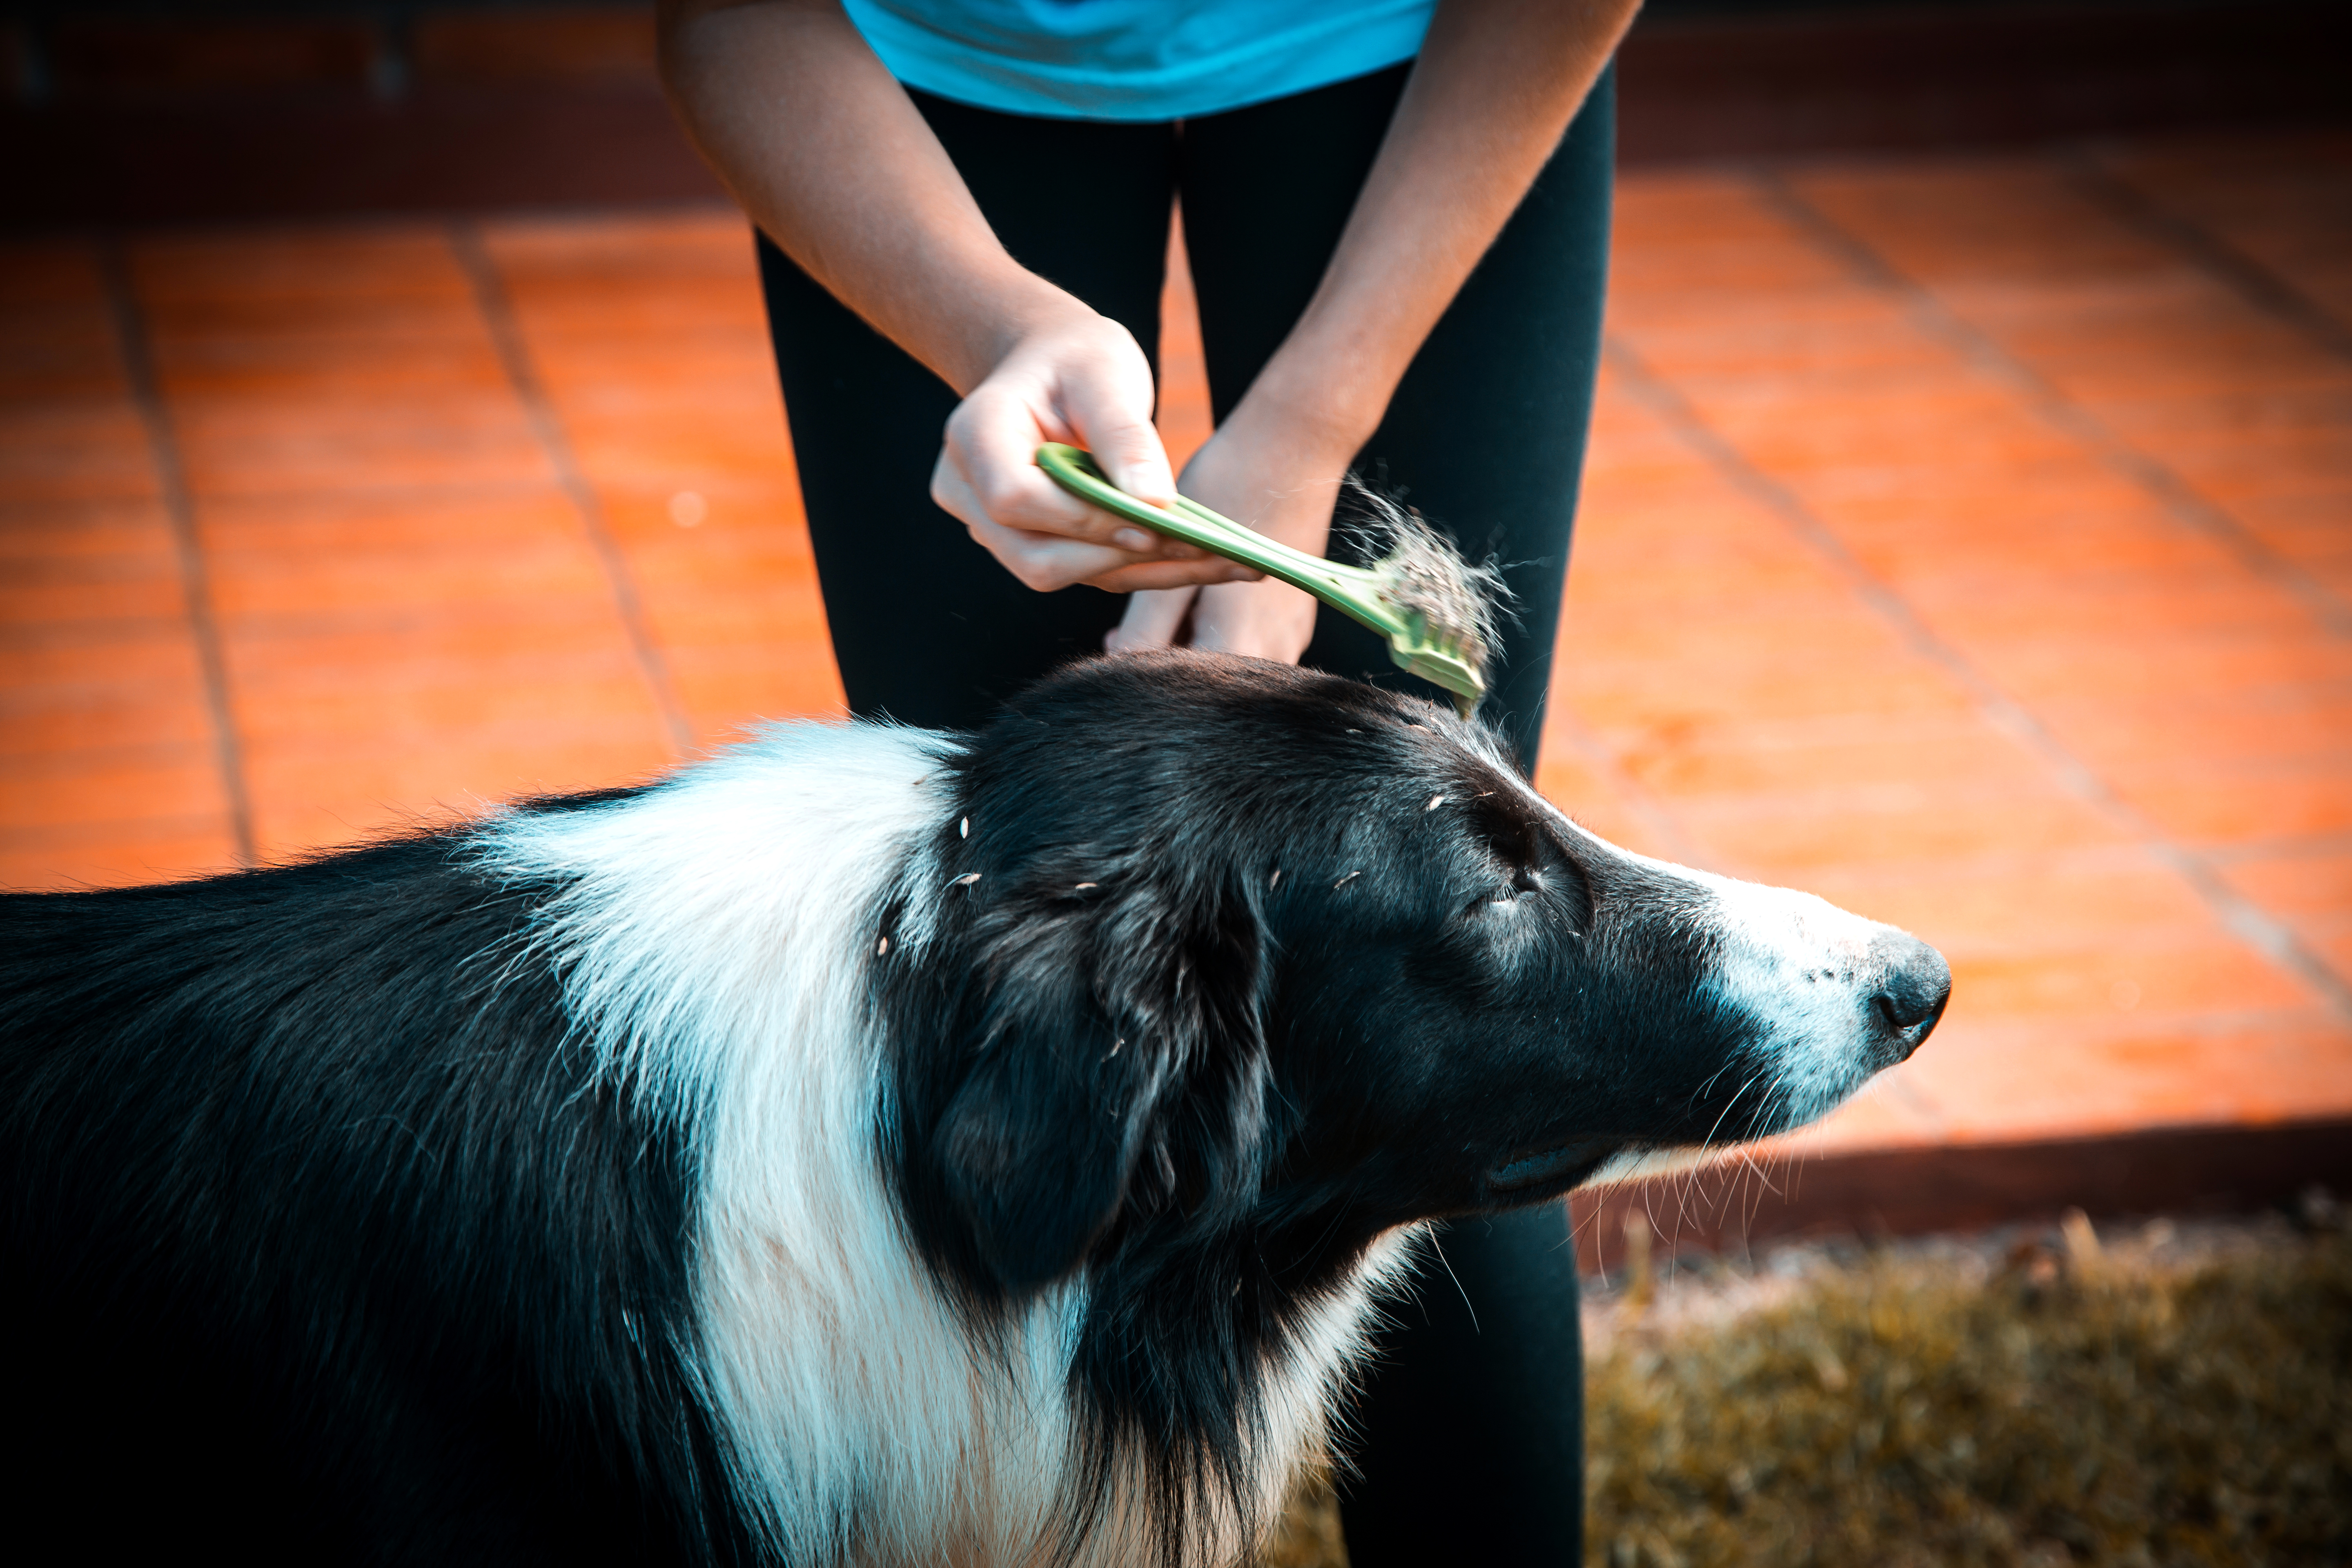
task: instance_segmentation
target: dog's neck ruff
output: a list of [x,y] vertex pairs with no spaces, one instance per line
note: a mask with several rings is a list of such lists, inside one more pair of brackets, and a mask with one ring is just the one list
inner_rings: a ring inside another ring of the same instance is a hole
[[[885,911],[896,902],[887,939],[918,962],[943,895],[926,840],[952,817],[950,737],[882,725],[789,725],[642,793],[577,809],[516,813],[488,826],[476,840],[478,864],[500,879],[549,887],[538,939],[560,970],[573,1031],[608,1083],[647,1099],[698,1153],[693,1205],[698,1342],[687,1353],[724,1434],[731,1475],[786,1562],[1023,1561],[1057,1547],[1076,1452],[1069,1373],[1086,1307],[1083,1273],[1021,1304],[975,1346],[973,1323],[910,1244],[881,1145],[892,1087],[872,987]],[[1276,1506],[1297,1455],[1322,1443],[1326,1405],[1360,1340],[1371,1277],[1403,1268],[1404,1241],[1376,1247],[1360,1285],[1314,1311],[1267,1388],[1264,1510]],[[1148,1524],[1119,1513],[1117,1500],[1080,1547],[1078,1562],[1139,1561]],[[1216,1532],[1234,1542],[1229,1508]]]

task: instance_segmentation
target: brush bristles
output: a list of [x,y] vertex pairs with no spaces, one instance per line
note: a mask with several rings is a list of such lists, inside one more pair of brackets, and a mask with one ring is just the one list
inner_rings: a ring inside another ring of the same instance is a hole
[[1414,512],[1352,481],[1353,497],[1368,515],[1360,527],[1365,554],[1381,578],[1382,593],[1401,613],[1420,616],[1431,641],[1447,646],[1475,669],[1482,670],[1513,596],[1500,571],[1491,563],[1472,566],[1449,540]]

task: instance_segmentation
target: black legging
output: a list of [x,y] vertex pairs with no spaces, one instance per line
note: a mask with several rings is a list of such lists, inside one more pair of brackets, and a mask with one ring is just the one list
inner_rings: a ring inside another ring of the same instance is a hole
[[[1380,145],[1407,74],[1403,66],[1273,102],[1177,123],[1129,124],[1018,117],[912,94],[1010,254],[1129,329],[1155,354],[1171,197],[1180,196],[1216,419],[1234,406],[1312,296]],[[1021,585],[929,499],[928,483],[955,395],[926,369],[873,331],[761,237],[761,277],[831,634],[852,710],[931,728],[976,728],[1005,697],[1059,662],[1099,649],[1125,600],[1085,586],[1041,595]],[[1358,469],[1506,571],[1519,618],[1490,661],[1486,717],[1507,735],[1530,773],[1536,763],[1597,361],[1613,154],[1613,72],[1605,76],[1529,193],[1413,360]],[[1563,1204],[1449,1226],[1412,1300],[1396,1307],[1354,1420],[1360,1477],[1340,1489],[1351,1558],[1360,1568],[1451,1561],[1565,1564],[1580,1559],[1581,1382],[1573,1260]],[[1325,606],[1302,663],[1442,696],[1392,668],[1378,637]]]

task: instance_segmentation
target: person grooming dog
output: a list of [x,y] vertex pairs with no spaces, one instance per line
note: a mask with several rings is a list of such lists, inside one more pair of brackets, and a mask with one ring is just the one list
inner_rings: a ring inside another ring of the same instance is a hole
[[[1519,616],[1489,663],[1487,712],[1530,775],[1536,763],[1600,341],[1613,134],[1610,57],[1638,0],[666,0],[661,27],[663,75],[688,130],[754,221],[774,343],[831,631],[852,711],[935,728],[974,728],[1035,676],[1084,652],[1179,644],[1258,656],[1407,687],[1373,635],[1289,588],[1089,508],[1055,488],[1031,456],[1045,439],[1087,447],[1122,489],[1163,504],[1178,490],[1297,549],[1349,557],[1331,521],[1344,475],[1360,470],[1503,566]],[[1356,1479],[1341,1498],[1354,1562],[1576,1562],[1580,1552],[1580,1372],[1565,1212],[1557,1205],[1454,1226],[1442,1240],[1454,1279],[1425,1279],[1382,1354],[1357,1415]],[[1179,202],[1200,306],[1216,433],[1176,479],[1150,420],[1171,202]]]

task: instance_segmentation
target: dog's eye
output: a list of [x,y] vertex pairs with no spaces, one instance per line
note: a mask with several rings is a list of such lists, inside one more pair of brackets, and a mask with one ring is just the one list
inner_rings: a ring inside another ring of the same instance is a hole
[[1508,883],[1492,888],[1473,900],[1465,912],[1472,913],[1496,907],[1512,908],[1530,895],[1543,890],[1543,883],[1539,873],[1521,870]]

